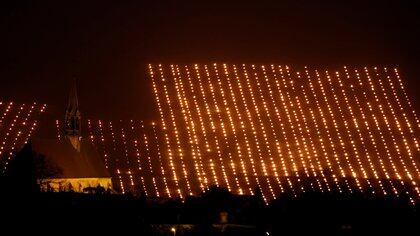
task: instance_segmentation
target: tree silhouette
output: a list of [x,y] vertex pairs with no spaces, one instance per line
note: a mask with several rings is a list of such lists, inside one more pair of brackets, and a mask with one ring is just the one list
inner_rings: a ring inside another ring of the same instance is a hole
[[39,191],[39,186],[47,183],[49,178],[59,177],[62,173],[62,169],[48,158],[44,155],[38,154],[33,151],[31,142],[28,142],[14,157],[11,162],[6,172],[6,179],[7,185],[12,191],[25,192],[34,192]]

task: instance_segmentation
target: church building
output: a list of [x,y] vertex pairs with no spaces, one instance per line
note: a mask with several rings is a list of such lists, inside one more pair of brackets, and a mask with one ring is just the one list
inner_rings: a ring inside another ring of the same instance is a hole
[[32,139],[32,148],[38,154],[43,156],[60,169],[60,174],[51,178],[38,180],[42,191],[66,191],[85,192],[98,187],[102,187],[106,190],[112,190],[112,184],[111,177],[97,150],[93,146],[87,139],[83,139],[81,125],[81,114],[79,108],[76,84],[71,91],[65,114],[63,136],[60,140],[54,139]]

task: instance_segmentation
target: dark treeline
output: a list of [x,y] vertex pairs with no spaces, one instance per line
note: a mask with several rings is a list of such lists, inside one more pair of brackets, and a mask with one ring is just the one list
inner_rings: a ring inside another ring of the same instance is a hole
[[214,186],[197,196],[191,196],[185,199],[148,198],[141,194],[115,194],[104,192],[85,194],[70,192],[40,192],[37,187],[36,177],[60,173],[55,167],[44,161],[43,157],[34,154],[30,148],[24,148],[10,164],[6,173],[0,177],[0,204],[1,214],[0,225],[3,230],[9,229],[15,234],[19,231],[29,230],[48,234],[67,233],[79,234],[89,232],[96,234],[115,232],[119,234],[133,232],[137,235],[185,235],[301,235],[305,234],[318,235],[364,235],[368,233],[375,235],[396,233],[403,235],[420,230],[418,213],[419,207],[411,203],[408,195],[395,196],[390,194],[386,196],[358,193],[341,193],[335,189],[328,193],[309,191],[297,195],[285,193],[267,205],[264,203],[260,190],[255,188],[255,196],[243,196],[230,193],[227,189]]
[[[264,235],[268,232],[272,235],[292,235],[308,233],[321,233],[339,235],[361,235],[368,232],[376,234],[394,232],[419,232],[418,206],[412,206],[405,199],[397,198],[374,198],[361,195],[355,195],[308,193],[295,197],[284,195],[267,205],[257,196],[241,196],[230,194],[225,188],[212,188],[202,195],[188,198],[183,201],[179,199],[149,199],[128,194],[85,194],[65,192],[59,193],[37,193],[17,194],[2,192],[0,206],[2,210],[1,217],[1,225],[20,231],[29,227],[36,232],[56,232],[61,230],[78,232],[83,231],[105,232],[109,230],[116,230],[120,232],[132,231],[137,232],[141,235],[171,235],[170,228],[177,227],[179,235],[238,235]],[[218,228],[226,222],[226,230],[223,232]],[[227,221],[223,221],[220,216],[227,213]],[[193,228],[185,229],[183,225],[193,225]]]

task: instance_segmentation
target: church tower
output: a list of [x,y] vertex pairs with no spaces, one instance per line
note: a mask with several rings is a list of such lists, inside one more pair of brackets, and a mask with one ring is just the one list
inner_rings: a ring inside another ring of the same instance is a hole
[[65,114],[65,122],[64,120],[65,128],[65,136],[70,142],[75,149],[79,152],[80,152],[81,142],[81,116],[78,103],[77,90],[76,86],[76,82],[75,82],[73,87],[71,90],[68,103]]

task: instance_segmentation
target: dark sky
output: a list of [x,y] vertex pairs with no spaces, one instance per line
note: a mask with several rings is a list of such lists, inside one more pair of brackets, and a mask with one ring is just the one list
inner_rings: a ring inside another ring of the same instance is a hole
[[[62,119],[73,76],[79,79],[79,94],[82,112],[85,117],[109,119],[124,119],[131,118],[150,119],[157,116],[146,69],[147,63],[246,62],[332,67],[346,65],[398,65],[410,86],[410,93],[419,109],[420,93],[415,92],[420,89],[420,8],[409,1],[376,2],[356,1],[349,3],[342,1],[293,1],[289,4],[279,0],[271,2],[259,1],[252,2],[238,1],[194,1],[179,3],[175,1],[149,1],[13,1],[0,3],[0,99],[27,102],[35,100],[49,105],[48,114]],[[195,2],[209,2],[199,4]]]

